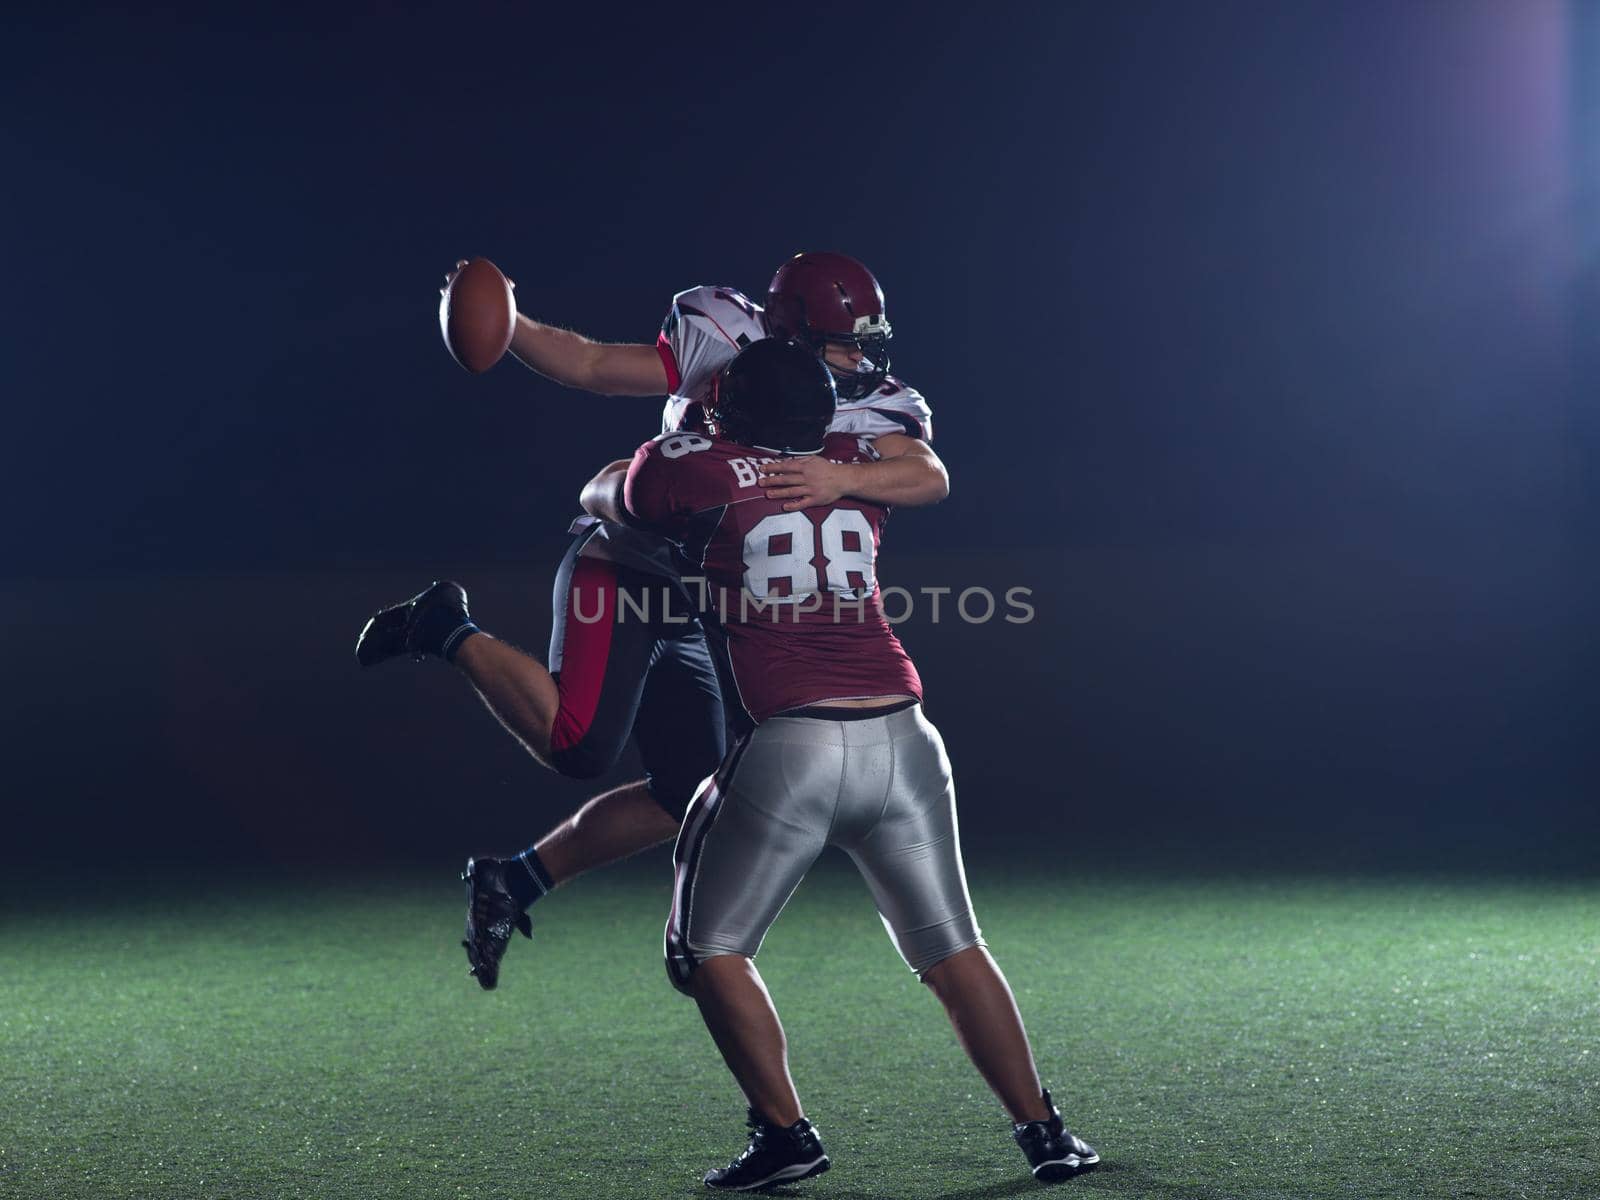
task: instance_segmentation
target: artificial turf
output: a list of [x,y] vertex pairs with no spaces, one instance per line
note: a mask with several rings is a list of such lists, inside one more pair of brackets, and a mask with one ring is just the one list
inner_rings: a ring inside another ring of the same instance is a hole
[[[88,901],[10,898],[0,948],[0,1197],[654,1197],[702,1194],[698,1176],[742,1148],[742,1105],[689,1001],[671,991],[659,960],[667,865],[658,854],[576,883],[535,908],[535,942],[514,941],[497,992],[484,994],[465,975],[458,885],[443,872],[357,884],[279,880],[161,895],[130,889]],[[1019,998],[1043,1071],[1070,1123],[1103,1152],[1103,1167],[1056,1192],[1210,1200],[1276,1197],[1600,1197],[1600,887],[1591,882],[1169,877],[1158,872],[1015,871],[981,860],[969,864],[980,921]],[[794,1077],[835,1162],[831,1173],[782,1192],[820,1197],[1001,1197],[1034,1192],[1004,1118],[960,1053],[936,1003],[900,964],[849,866],[825,859],[770,934],[759,962],[789,1029]]]

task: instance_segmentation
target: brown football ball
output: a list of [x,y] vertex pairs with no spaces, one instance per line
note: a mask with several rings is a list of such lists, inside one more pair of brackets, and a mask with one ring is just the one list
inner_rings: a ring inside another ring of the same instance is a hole
[[511,283],[490,260],[475,257],[461,267],[443,291],[440,306],[441,331],[447,347],[457,362],[470,373],[481,373],[496,364],[508,349],[515,329],[516,309]]

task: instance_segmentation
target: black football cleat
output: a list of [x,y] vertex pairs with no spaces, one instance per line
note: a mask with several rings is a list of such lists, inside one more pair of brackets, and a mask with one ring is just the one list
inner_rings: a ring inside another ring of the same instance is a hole
[[499,966],[514,929],[531,939],[531,919],[520,903],[510,894],[505,882],[505,860],[486,858],[469,858],[461,878],[465,881],[468,905],[463,946],[466,950],[470,973],[485,991],[497,987]]
[[1094,1148],[1065,1128],[1060,1114],[1054,1105],[1049,1092],[1045,1090],[1042,1096],[1051,1114],[1049,1119],[1013,1124],[1014,1138],[1025,1154],[1035,1179],[1045,1183],[1061,1181],[1091,1169],[1100,1162],[1100,1156]]
[[[356,656],[360,665],[365,668],[407,653],[420,660],[429,652],[446,656],[459,641],[463,631],[475,630],[470,618],[466,590],[454,581],[434,582],[429,588],[408,600],[379,610],[367,621],[358,638]],[[430,633],[440,644],[427,644]]]
[[751,1132],[747,1148],[726,1167],[710,1170],[704,1177],[705,1186],[720,1190],[748,1191],[809,1178],[827,1170],[831,1163],[810,1120],[802,1118],[789,1127],[773,1125],[760,1118],[753,1109],[748,1112],[747,1124]]

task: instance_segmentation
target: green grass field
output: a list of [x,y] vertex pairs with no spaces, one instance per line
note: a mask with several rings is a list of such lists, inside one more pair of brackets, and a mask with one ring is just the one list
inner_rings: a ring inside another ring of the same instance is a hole
[[[464,974],[458,885],[446,874],[340,889],[289,881],[158,899],[130,895],[29,913],[11,897],[0,943],[0,1197],[656,1197],[700,1194],[699,1174],[742,1148],[742,1105],[688,1001],[670,990],[659,960],[667,866],[655,856],[580,882],[535,908],[536,941],[513,944],[498,992],[483,994]],[[1070,1123],[1100,1147],[1106,1164],[1057,1192],[1193,1200],[1280,1197],[1600,1197],[1600,886],[1587,882],[1172,880],[1154,872],[1050,877],[979,859],[969,865],[980,921],[1018,993],[1045,1075]],[[841,861],[818,867],[769,937],[760,963],[789,1029],[795,1078],[835,1162],[831,1173],[783,1192],[828,1197],[1003,1197],[1034,1192],[1003,1115],[961,1056],[937,1005],[899,964],[860,883]]]

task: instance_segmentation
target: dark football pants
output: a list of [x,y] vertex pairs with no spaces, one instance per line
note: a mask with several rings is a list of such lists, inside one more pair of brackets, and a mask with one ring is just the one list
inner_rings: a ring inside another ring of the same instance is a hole
[[970,902],[962,864],[950,766],[938,731],[915,706],[875,718],[839,721],[800,717],[772,717],[739,740],[718,772],[694,797],[676,843],[673,904],[664,939],[669,977],[683,991],[697,962],[724,953],[754,958],[767,931],[824,846],[844,848],[865,879],[896,949],[918,977],[953,953],[983,943]]
[[551,766],[568,777],[586,780],[607,772],[618,761],[632,732],[642,759],[651,796],[678,821],[699,785],[717,769],[725,748],[724,719],[717,674],[702,631],[678,585],[665,577],[578,554],[584,539],[578,537],[565,555],[555,582],[549,668],[557,683],[560,703],[551,732]]

